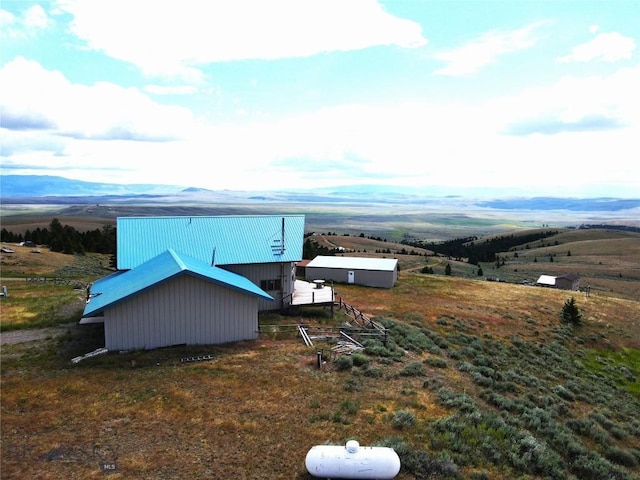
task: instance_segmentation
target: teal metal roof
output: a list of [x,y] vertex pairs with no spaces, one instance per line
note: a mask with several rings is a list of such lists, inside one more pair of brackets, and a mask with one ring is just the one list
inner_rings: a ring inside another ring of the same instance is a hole
[[90,299],[85,306],[83,316],[88,317],[98,315],[105,309],[138,294],[147,289],[183,274],[191,275],[213,283],[264,299],[273,300],[272,297],[246,278],[218,267],[213,267],[208,264],[169,249],[133,269],[126,271],[121,271],[96,281],[90,289]]
[[302,254],[305,219],[303,215],[263,215],[259,216],[200,216],[142,217],[118,217],[117,222],[117,265],[120,270],[131,269],[169,249],[173,249],[210,265],[228,265],[262,263],[296,262],[302,260]]

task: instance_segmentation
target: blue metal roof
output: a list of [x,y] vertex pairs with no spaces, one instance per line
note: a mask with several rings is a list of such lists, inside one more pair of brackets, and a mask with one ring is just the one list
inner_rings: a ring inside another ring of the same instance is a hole
[[149,217],[118,217],[117,222],[117,267],[122,270],[131,269],[169,249],[180,251],[193,258],[211,265],[225,265],[265,263],[296,262],[302,260],[305,215],[261,215],[259,216],[193,216]]
[[121,271],[96,281],[91,288],[90,292],[91,296],[84,309],[83,316],[94,316],[101,313],[104,309],[142,292],[147,289],[180,275],[189,274],[210,282],[248,294],[270,300],[274,299],[245,277],[239,275],[217,267],[213,267],[208,264],[169,249],[133,269],[126,271]]

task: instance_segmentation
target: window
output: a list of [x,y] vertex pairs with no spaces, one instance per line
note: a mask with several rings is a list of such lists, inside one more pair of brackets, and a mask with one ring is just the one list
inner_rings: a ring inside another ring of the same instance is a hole
[[282,284],[281,279],[274,279],[272,280],[261,280],[260,287],[263,290],[268,291],[281,290],[282,286]]

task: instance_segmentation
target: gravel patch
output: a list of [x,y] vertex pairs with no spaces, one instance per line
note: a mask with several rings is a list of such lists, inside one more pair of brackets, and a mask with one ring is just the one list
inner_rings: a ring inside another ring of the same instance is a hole
[[39,329],[33,329],[19,330],[0,332],[0,344],[1,346],[42,340],[59,336],[65,333],[67,327],[63,326],[58,327],[51,327]]

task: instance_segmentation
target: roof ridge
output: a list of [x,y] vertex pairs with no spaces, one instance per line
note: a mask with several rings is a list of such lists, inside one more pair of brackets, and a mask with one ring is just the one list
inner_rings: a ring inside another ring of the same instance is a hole
[[180,269],[182,271],[189,270],[187,266],[183,260],[177,252],[171,248],[168,248],[167,251],[172,257]]

